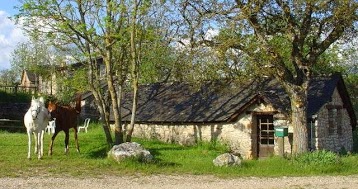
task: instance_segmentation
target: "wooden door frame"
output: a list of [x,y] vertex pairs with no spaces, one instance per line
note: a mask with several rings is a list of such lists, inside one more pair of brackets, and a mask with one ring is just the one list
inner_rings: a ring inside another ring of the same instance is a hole
[[[260,149],[261,141],[260,137],[261,135],[260,131],[261,131],[259,120],[260,119],[267,117],[269,117],[268,119],[272,120],[270,121],[272,122],[268,122],[272,124],[272,129],[268,129],[271,127],[269,126],[267,130],[270,131],[272,130],[274,133],[273,118],[273,114],[271,113],[259,113],[254,115],[256,131],[256,153],[258,158],[263,157],[267,157],[265,156],[260,156]],[[267,139],[269,144],[271,141],[272,143],[272,150],[274,150],[274,138],[271,138],[269,134]],[[271,136],[273,134],[272,132]],[[270,144],[267,145],[270,146]]]

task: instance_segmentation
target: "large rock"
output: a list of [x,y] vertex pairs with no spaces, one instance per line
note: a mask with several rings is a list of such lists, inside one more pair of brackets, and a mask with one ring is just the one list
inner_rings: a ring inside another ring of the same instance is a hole
[[111,150],[108,153],[108,157],[112,158],[118,162],[120,162],[127,158],[138,158],[139,161],[144,162],[148,162],[152,161],[153,157],[148,150],[144,149],[141,145],[135,142],[127,142],[117,145],[113,146]]
[[213,160],[214,165],[217,166],[231,166],[240,165],[241,163],[241,161],[239,157],[229,153],[226,153],[222,154],[217,157]]

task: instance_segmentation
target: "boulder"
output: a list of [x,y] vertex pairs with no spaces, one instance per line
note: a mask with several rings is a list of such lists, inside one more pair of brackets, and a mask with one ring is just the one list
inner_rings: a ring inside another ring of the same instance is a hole
[[141,145],[135,142],[128,142],[113,146],[111,150],[108,153],[108,157],[111,158],[112,158],[118,162],[120,162],[127,158],[138,158],[139,161],[144,162],[149,162],[153,160],[153,157],[148,150],[144,149]]
[[241,161],[239,157],[235,155],[229,153],[225,153],[223,154],[222,154],[216,157],[213,161],[214,165],[217,166],[231,166],[240,165],[241,163]]

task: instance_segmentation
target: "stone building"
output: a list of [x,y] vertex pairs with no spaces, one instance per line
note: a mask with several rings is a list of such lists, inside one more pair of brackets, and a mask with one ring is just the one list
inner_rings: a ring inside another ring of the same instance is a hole
[[25,70],[22,71],[20,87],[24,89],[23,90],[28,92],[35,91],[33,92],[37,91],[37,88],[39,83],[39,79],[37,75],[29,71]]
[[52,95],[56,94],[57,90],[56,75],[54,74],[45,78],[43,75],[38,75],[32,72],[27,70],[23,70],[19,87],[24,91],[28,92],[44,94],[48,95]]
[[[263,81],[241,85],[216,82],[208,83],[199,88],[182,83],[160,83],[139,86],[138,106],[134,136],[148,138],[155,138],[167,142],[179,143],[183,145],[191,145],[200,141],[218,141],[226,144],[234,151],[246,159],[266,157],[274,154],[291,153],[293,130],[289,120],[290,102],[287,95],[276,81]],[[309,137],[308,141],[310,150],[318,150],[327,149],[335,152],[346,151],[351,151],[353,147],[353,140],[352,131],[356,126],[356,117],[341,75],[332,75],[325,77],[317,77],[312,80],[309,87],[307,112]],[[124,95],[122,114],[125,130],[129,123],[131,114],[131,94],[128,93]],[[277,127],[288,127],[288,137],[278,137],[274,134]]]

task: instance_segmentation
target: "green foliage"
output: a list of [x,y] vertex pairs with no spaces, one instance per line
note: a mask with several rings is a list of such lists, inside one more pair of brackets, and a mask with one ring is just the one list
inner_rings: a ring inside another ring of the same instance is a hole
[[318,150],[320,151],[309,152],[297,155],[294,159],[298,163],[306,165],[321,166],[331,165],[340,164],[341,162],[339,155],[336,154],[330,151],[324,150]]
[[345,80],[346,87],[350,96],[351,101],[354,109],[355,110],[355,114],[358,115],[358,70],[356,73],[348,74],[346,74],[344,78]]
[[173,48],[168,45],[166,41],[162,39],[162,37],[159,33],[161,29],[153,26],[150,26],[141,30],[140,30],[145,39],[143,40],[147,43],[142,43],[141,53],[142,53],[141,57],[141,61],[139,65],[140,79],[139,83],[151,83],[163,81],[167,79],[174,80],[173,76],[174,76],[176,72],[179,72],[178,64],[177,60],[178,56]]
[[30,102],[32,97],[31,98],[31,94],[25,93],[15,93],[17,94],[12,93],[8,93],[1,91],[0,92],[0,103],[3,102],[12,102],[21,103]]
[[73,101],[73,97],[77,94],[76,93],[89,91],[88,90],[88,85],[89,87],[88,81],[87,70],[85,69],[78,69],[67,75],[68,76],[60,77],[57,81],[59,86],[61,86],[60,90],[59,91],[56,96],[58,100],[65,104],[67,104]]
[[353,132],[353,152],[358,153],[358,129],[355,129]]
[[0,85],[7,86],[11,86],[15,85],[19,83],[19,77],[20,77],[18,73],[17,73],[13,70],[0,70]]
[[358,65],[356,60],[358,55],[355,49],[355,45],[350,45],[354,47],[345,48],[341,46],[335,45],[324,53],[319,59],[317,63],[312,67],[312,71],[314,75],[325,74],[329,74],[333,73],[338,72],[342,74],[345,82],[346,87],[350,96],[350,99],[353,105],[353,107],[357,116],[358,114]]

